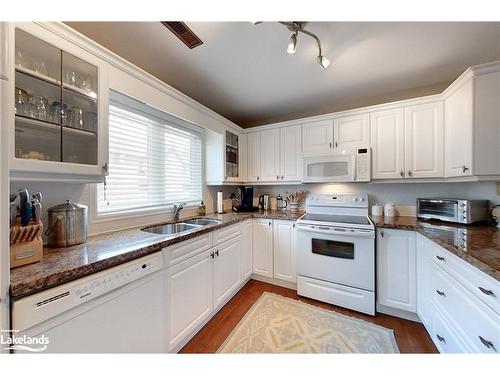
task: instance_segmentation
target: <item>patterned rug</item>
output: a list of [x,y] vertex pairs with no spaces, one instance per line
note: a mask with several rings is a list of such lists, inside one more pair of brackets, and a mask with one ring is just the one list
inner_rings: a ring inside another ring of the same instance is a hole
[[271,293],[265,292],[246,314],[219,349],[218,353],[400,353],[392,330],[354,318],[343,315],[298,301]]

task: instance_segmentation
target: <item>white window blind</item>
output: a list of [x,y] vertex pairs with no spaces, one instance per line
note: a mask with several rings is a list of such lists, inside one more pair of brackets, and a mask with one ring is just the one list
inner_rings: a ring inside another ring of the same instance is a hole
[[144,210],[180,202],[190,203],[202,201],[202,129],[116,92],[111,92],[109,112],[109,173],[105,184],[99,184],[97,191],[97,211],[101,214],[137,210]]

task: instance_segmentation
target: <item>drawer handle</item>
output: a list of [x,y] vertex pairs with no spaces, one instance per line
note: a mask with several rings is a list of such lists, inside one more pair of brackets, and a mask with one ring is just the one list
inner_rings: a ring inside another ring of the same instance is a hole
[[481,336],[478,336],[482,344],[488,348],[488,349],[492,349],[496,351],[496,349],[492,342],[485,339]]
[[445,258],[440,256],[436,256],[437,259],[441,261],[445,261]]
[[492,290],[488,290],[484,288],[480,287],[477,288],[483,293],[487,295],[494,296],[495,296],[494,292]]
[[441,342],[446,343],[445,338],[441,336],[438,334],[436,334],[437,339]]
[[32,257],[36,254],[35,253],[34,251],[29,251],[31,252],[27,252],[18,254],[15,255],[15,259],[18,260],[27,258]]
[[445,295],[445,293],[439,290],[436,290],[437,294],[444,297]]

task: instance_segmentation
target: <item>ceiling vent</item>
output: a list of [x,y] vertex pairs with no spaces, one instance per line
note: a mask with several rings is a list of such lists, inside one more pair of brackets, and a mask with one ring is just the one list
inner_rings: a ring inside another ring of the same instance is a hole
[[165,26],[175,35],[188,47],[192,49],[203,44],[201,40],[184,22],[176,21],[172,22],[162,21],[161,23]]

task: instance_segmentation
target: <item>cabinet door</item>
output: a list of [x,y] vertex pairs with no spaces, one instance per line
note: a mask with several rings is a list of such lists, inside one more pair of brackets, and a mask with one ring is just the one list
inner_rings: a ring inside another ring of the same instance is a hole
[[252,133],[249,133],[247,138],[248,148],[248,160],[247,173],[248,181],[260,181],[261,157],[261,132],[256,132]]
[[252,256],[253,258],[252,249],[252,220],[247,220],[242,223],[241,232],[241,242],[240,265],[241,279],[242,281],[246,279],[251,276],[252,272]]
[[211,314],[213,307],[213,260],[210,254],[214,251],[210,249],[200,254],[172,267],[167,270],[167,305],[168,313],[167,317],[168,323],[168,341],[169,349],[172,350],[184,340],[192,331],[198,325]]
[[327,153],[333,151],[333,120],[324,120],[316,122],[304,124],[302,129],[303,135],[303,152],[311,154],[316,153]]
[[446,162],[445,177],[465,176],[472,175],[472,158],[473,136],[473,80],[469,80],[449,97],[444,101],[445,115],[445,138]]
[[353,153],[357,148],[368,147],[370,138],[369,129],[369,114],[363,114],[361,115],[348,116],[334,119],[334,149],[340,151],[344,151],[348,153]]
[[424,104],[412,106],[405,108],[405,169],[407,177],[416,178],[423,178],[444,177],[444,129],[443,106],[442,102]]
[[289,221],[273,220],[273,226],[274,244],[273,248],[274,256],[274,278],[296,283],[296,255],[295,251],[296,247],[295,234],[295,222]]
[[411,312],[416,312],[416,264],[415,241],[415,233],[411,231],[384,229],[378,231],[377,242],[377,280],[378,300],[379,304]]
[[261,180],[264,181],[274,182],[279,180],[280,166],[279,160],[280,156],[280,142],[279,138],[280,134],[280,129],[273,129],[269,130],[261,131],[261,164],[260,162],[261,170]]
[[432,321],[432,296],[430,292],[431,285],[430,282],[430,277],[432,270],[432,253],[433,255],[432,247],[435,246],[432,242],[421,235],[417,233],[416,236],[416,247],[417,269],[417,313],[420,319],[429,332]]
[[253,247],[253,273],[273,278],[273,247],[272,224],[272,220],[262,219],[253,219],[253,234],[252,232],[253,239],[252,243]]
[[370,114],[371,145],[372,153],[372,173],[373,179],[391,179],[404,178],[405,174],[404,169],[404,108],[389,110],[374,112]]
[[238,236],[215,247],[211,250],[215,252],[214,265],[214,307],[217,308],[223,304],[227,299],[237,288],[240,282],[240,269],[239,265],[240,259],[240,254],[241,238]]
[[292,126],[281,128],[280,133],[280,181],[300,181],[302,176],[301,149],[301,125]]

